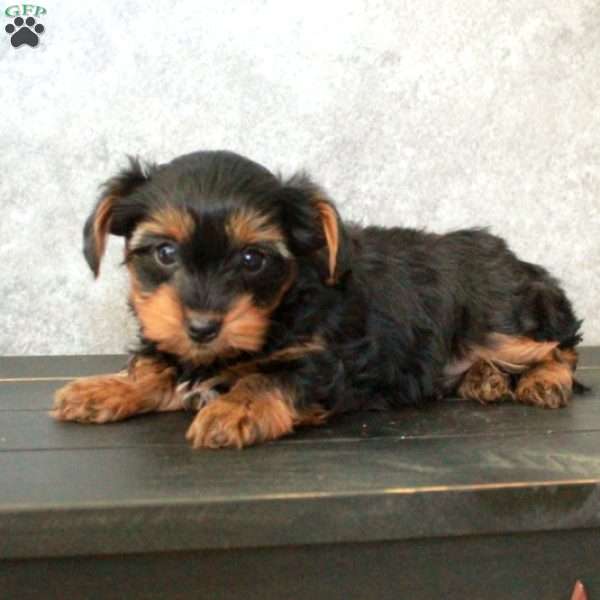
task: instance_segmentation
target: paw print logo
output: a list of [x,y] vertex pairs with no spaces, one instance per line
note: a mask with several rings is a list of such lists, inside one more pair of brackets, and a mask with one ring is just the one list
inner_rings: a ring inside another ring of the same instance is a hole
[[39,35],[43,33],[45,29],[43,25],[36,22],[33,17],[28,17],[25,21],[20,16],[14,19],[13,24],[9,24],[4,28],[7,34],[11,35],[10,39],[12,46],[16,48],[24,44],[34,47],[38,45],[39,41]]

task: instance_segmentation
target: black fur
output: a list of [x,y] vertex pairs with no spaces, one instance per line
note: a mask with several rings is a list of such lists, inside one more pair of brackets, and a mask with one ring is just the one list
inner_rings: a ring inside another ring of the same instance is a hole
[[[299,407],[317,402],[334,411],[417,403],[441,395],[444,367],[472,344],[484,344],[491,332],[560,342],[563,348],[572,348],[581,340],[579,321],[558,282],[544,268],[519,260],[500,238],[483,229],[463,230],[441,235],[397,227],[388,229],[339,223],[340,239],[334,282],[328,281],[326,241],[315,205],[315,197],[330,202],[308,177],[301,175],[284,181],[261,166],[230,152],[198,152],[144,171],[137,162],[106,185],[109,192],[118,196],[110,233],[129,237],[138,221],[151,209],[166,203],[181,206],[198,217],[199,236],[183,251],[191,274],[179,288],[187,306],[220,311],[236,294],[249,290],[258,304],[272,299],[268,290],[279,285],[281,277],[289,273],[290,265],[283,263],[261,282],[247,283],[236,271],[222,267],[231,249],[223,230],[223,218],[232,208],[242,204],[256,207],[284,230],[295,274],[294,281],[271,317],[271,324],[263,347],[253,356],[246,354],[198,367],[176,356],[161,353],[151,340],[143,339],[137,353],[158,357],[177,367],[180,381],[206,378],[235,363],[270,355],[277,350],[316,339],[323,340],[324,350],[292,360],[266,361],[258,368],[294,392]],[[145,283],[150,289],[165,279],[154,280],[148,267]],[[91,226],[87,224],[85,236],[88,249]]]

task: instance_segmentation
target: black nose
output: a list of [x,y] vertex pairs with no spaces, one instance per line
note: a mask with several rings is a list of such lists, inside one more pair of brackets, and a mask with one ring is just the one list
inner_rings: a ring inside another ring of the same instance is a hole
[[222,324],[220,320],[208,319],[196,319],[188,324],[188,330],[189,336],[195,341],[201,343],[209,342],[217,337],[220,331]]

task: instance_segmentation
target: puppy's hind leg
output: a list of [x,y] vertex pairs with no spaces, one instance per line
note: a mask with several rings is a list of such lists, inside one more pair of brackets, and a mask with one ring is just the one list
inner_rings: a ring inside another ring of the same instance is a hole
[[[566,405],[571,398],[574,386],[574,373],[577,361],[577,353],[573,348],[561,349],[558,341],[537,341],[525,336],[512,336],[495,333],[489,336],[485,344],[474,346],[470,349],[472,358],[489,363],[502,372],[516,374],[519,378],[513,398],[525,404],[549,408],[557,408]],[[467,386],[470,380],[467,373],[465,380]]]

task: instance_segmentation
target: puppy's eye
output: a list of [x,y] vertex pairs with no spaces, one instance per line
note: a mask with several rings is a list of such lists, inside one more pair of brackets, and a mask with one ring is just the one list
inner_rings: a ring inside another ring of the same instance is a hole
[[175,244],[169,243],[162,243],[156,248],[155,253],[155,257],[158,263],[164,266],[170,267],[170,266],[174,265],[177,260],[177,248]]
[[261,252],[255,249],[247,248],[242,253],[242,263],[246,271],[253,273],[256,273],[262,269],[266,261],[265,255]]

